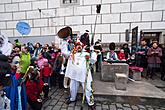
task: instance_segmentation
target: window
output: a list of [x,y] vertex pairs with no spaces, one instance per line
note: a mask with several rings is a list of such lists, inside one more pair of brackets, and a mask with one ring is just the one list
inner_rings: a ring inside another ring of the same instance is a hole
[[60,0],[62,1],[61,4],[66,6],[67,5],[75,5],[79,4],[79,0]]
[[63,0],[63,4],[73,3],[77,3],[77,0]]

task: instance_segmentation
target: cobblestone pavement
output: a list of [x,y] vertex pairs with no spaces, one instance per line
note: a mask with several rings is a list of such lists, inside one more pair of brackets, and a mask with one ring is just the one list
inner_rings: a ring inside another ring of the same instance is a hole
[[[51,98],[44,102],[42,110],[80,110],[81,106],[81,96],[78,96],[77,102],[69,104],[70,105],[65,104],[66,99],[68,96],[68,92],[64,92],[64,90],[63,89],[59,89],[55,88],[51,90],[50,93]],[[147,105],[134,105],[126,104],[116,103],[100,102],[96,102],[96,110],[165,110],[165,106],[164,108],[160,107],[156,107]],[[87,105],[88,104],[85,104],[83,110],[90,110]]]

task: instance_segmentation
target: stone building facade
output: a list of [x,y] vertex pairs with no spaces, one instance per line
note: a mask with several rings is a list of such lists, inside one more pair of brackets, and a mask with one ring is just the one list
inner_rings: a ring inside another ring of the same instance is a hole
[[[16,24],[20,21],[24,21],[30,24],[31,28],[31,33],[27,36],[32,37],[37,37],[56,36],[56,33],[62,28],[66,26],[72,26],[73,31],[81,34],[87,30],[88,30],[93,34],[96,15],[97,15],[96,31],[95,39],[101,39],[103,43],[116,42],[125,42],[125,33],[126,29],[129,29],[131,33],[131,29],[137,26],[139,27],[139,32],[141,30],[145,32],[159,32],[159,39],[163,43],[165,34],[164,35],[165,25],[165,0],[0,0],[0,32],[5,34],[9,37],[20,37],[21,35],[17,32],[16,28]],[[101,4],[101,12],[98,16],[96,12],[96,4]]]

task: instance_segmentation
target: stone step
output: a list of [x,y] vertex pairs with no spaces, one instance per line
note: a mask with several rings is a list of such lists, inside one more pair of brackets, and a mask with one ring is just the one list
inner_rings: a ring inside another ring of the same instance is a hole
[[[107,103],[105,104],[109,103],[107,104],[116,103],[126,104],[125,103],[132,105],[145,105],[143,106],[147,105],[154,106],[165,107],[164,102],[165,104],[165,98],[158,98],[146,97],[132,96],[112,95],[98,94],[94,94],[95,100],[96,103],[100,103],[102,104]],[[78,95],[80,95],[78,96],[83,95],[81,91],[81,93],[79,91]]]
[[[159,89],[153,85],[147,82],[143,81],[139,81],[131,82],[129,81],[127,84],[127,89],[126,91],[118,90],[115,89],[115,84],[112,82],[104,82],[97,79],[94,81],[95,93],[94,91],[95,100],[98,102],[122,103],[128,103],[134,105],[143,104],[141,105],[146,105],[163,106],[164,108],[165,96],[165,92],[160,89]],[[79,94],[82,94],[82,88],[79,89]]]

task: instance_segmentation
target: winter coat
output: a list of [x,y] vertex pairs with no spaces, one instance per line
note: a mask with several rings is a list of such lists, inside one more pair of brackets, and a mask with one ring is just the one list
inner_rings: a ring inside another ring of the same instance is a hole
[[145,47],[140,46],[138,47],[136,52],[139,53],[137,52],[142,52],[144,53],[139,55],[145,55],[143,56],[147,55],[147,50],[148,52],[149,47],[145,46]]
[[58,54],[58,52],[53,51],[51,54],[51,60],[49,61],[52,66],[53,66]]
[[147,46],[140,46],[137,48],[136,55],[136,66],[146,68],[147,66],[147,54],[149,47]]
[[27,53],[22,53],[21,56],[20,60],[21,72],[22,73],[24,74],[25,73],[27,69],[30,64],[30,61],[31,57],[29,52]]
[[[12,85],[5,88],[6,96],[11,100],[10,104],[10,108],[12,108],[9,110],[18,110],[18,104],[19,103],[18,99],[19,101],[18,96],[18,86],[20,85],[19,81],[20,83],[20,78],[16,79],[16,77],[13,73],[12,78]],[[20,86],[22,87],[21,94],[21,100],[22,110],[27,110],[27,101],[26,88],[24,83]]]
[[118,55],[118,59],[121,60],[126,60],[125,55],[125,54],[120,52]]
[[37,99],[40,99],[40,95],[42,91],[43,85],[44,84],[42,80],[37,81],[39,82],[35,81],[29,80],[26,82],[26,91],[28,99],[29,100],[33,101],[37,101]]
[[42,64],[43,66],[45,62],[48,62],[48,60],[44,58],[40,58],[42,59],[38,59],[37,63],[40,69],[42,68]]
[[51,76],[52,72],[52,68],[50,64],[48,62],[46,65],[45,63],[42,67],[41,72],[42,76],[47,77]]
[[61,68],[63,63],[63,56],[61,55],[59,55],[56,59],[55,63],[54,61],[53,71],[56,73],[60,73],[61,72]]
[[42,50],[42,48],[37,48],[34,50],[33,57],[39,58],[38,57]]
[[152,46],[151,49],[150,47],[147,53],[148,57],[148,63],[151,64],[160,64],[161,63],[161,59],[160,59],[162,55],[162,49],[158,47],[159,48],[154,49]]

